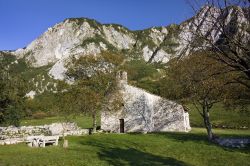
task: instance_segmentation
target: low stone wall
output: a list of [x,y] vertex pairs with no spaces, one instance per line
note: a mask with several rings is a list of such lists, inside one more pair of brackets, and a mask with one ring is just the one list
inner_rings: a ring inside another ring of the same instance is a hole
[[58,136],[77,135],[77,136],[90,134],[89,133],[89,129],[82,129],[78,127],[75,123],[53,123],[49,125],[33,126],[26,126],[16,127],[12,126],[4,127],[0,127],[0,145],[11,144],[15,144],[21,142],[25,142],[26,138],[29,136],[36,136],[40,135],[51,136]]
[[226,147],[239,148],[243,148],[250,145],[250,139],[248,138],[219,138],[215,139],[215,142],[220,145]]

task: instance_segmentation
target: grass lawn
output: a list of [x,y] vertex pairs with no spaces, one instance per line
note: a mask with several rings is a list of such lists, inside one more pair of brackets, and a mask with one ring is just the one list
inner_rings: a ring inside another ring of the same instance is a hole
[[[4,146],[0,146],[0,166],[5,165],[61,165],[59,166],[68,165],[96,165],[100,166],[111,165],[119,166],[124,165],[139,165],[143,166],[162,165],[180,165],[205,166],[209,165],[234,166],[241,166],[250,165],[250,147],[243,149],[224,148],[208,142],[206,136],[206,131],[201,128],[194,128],[194,126],[203,126],[202,120],[199,114],[193,109],[190,113],[190,119],[192,127],[192,131],[188,133],[162,133],[140,134],[98,134],[87,136],[75,137],[77,136],[66,137],[69,141],[69,149],[63,149],[61,145],[63,141],[60,141],[60,146],[55,147],[37,148],[30,148],[23,144]],[[213,124],[225,125],[230,127],[236,128],[243,125],[250,128],[250,116],[244,112],[232,111],[223,109],[220,105],[216,105],[211,113],[211,119]],[[224,137],[235,137],[250,138],[250,130],[218,129],[214,129],[214,134]],[[49,117],[42,119],[27,119],[22,121],[20,125],[41,125],[65,121],[65,118],[58,116],[56,117]],[[68,121],[76,122],[81,128],[91,128],[92,124],[92,118],[84,116],[68,116]],[[100,125],[100,118],[98,118],[98,125]]]
[[[220,128],[224,126],[226,128],[239,128],[244,126],[248,127],[249,130],[250,128],[250,112],[249,110],[247,111],[234,110],[226,109],[221,105],[223,104],[215,104],[212,108],[211,112],[210,113],[211,118],[210,118],[213,125],[213,127],[218,127]],[[200,115],[193,105],[189,105],[189,107],[191,111],[189,112],[190,116],[190,120],[191,126],[196,127],[203,127],[203,121]],[[250,107],[247,108],[250,109]]]
[[[56,147],[51,146],[44,148],[31,148],[23,144],[3,146],[0,147],[0,165],[28,165],[32,166],[43,165],[58,165],[62,166],[77,165],[96,165],[100,166],[111,165],[119,166],[126,165],[138,165],[142,166],[163,165],[182,165],[205,166],[209,165],[234,166],[245,166],[250,165],[250,148],[240,149],[236,149],[224,148],[207,142],[204,129],[195,128],[189,133],[163,133],[141,134],[98,134],[78,137],[74,136],[66,137],[69,141],[69,149],[63,149],[61,145]],[[250,137],[250,130],[224,130],[216,129],[214,132],[224,136],[243,137]]]

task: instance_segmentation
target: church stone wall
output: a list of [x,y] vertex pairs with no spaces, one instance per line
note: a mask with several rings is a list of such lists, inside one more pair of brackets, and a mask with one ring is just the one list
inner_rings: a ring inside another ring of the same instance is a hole
[[182,106],[172,101],[167,100],[155,95],[153,95],[139,88],[131,86],[126,83],[126,74],[119,74],[122,78],[121,93],[123,96],[124,103],[124,107],[117,111],[103,111],[101,115],[101,128],[106,131],[115,132],[120,132],[120,119],[124,119],[124,128],[125,132],[145,132],[168,131],[190,131],[189,117],[187,112],[185,112]]

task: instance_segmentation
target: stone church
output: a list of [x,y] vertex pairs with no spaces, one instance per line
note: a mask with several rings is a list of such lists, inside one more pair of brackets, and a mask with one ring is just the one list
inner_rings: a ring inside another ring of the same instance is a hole
[[178,131],[187,132],[191,130],[189,119],[189,114],[184,110],[183,106],[177,103],[149,93],[142,89],[127,84],[127,72],[118,72],[117,78],[119,81],[120,91],[122,96],[123,104],[122,108],[120,110],[116,111],[103,110],[101,114],[101,127],[104,131],[120,133],[129,132],[142,132],[144,133],[151,132]]

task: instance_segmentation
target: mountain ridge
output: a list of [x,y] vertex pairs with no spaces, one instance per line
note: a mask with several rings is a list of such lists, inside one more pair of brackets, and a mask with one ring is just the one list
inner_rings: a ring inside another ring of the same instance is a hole
[[[30,67],[35,68],[50,66],[48,74],[51,78],[62,80],[65,78],[65,72],[68,70],[66,65],[73,57],[78,58],[82,56],[91,55],[95,56],[106,51],[121,54],[127,59],[141,59],[148,63],[161,63],[165,64],[173,58],[183,55],[187,55],[193,50],[189,42],[195,40],[194,34],[196,30],[195,28],[195,24],[201,24],[201,27],[205,33],[210,32],[215,42],[220,38],[220,35],[213,25],[208,22],[213,21],[224,15],[224,11],[219,11],[219,9],[208,6],[204,6],[196,15],[178,25],[176,24],[171,24],[167,26],[153,27],[142,30],[137,30],[133,31],[119,24],[103,24],[93,19],[89,19],[84,17],[80,18],[67,18],[62,22],[55,24],[24,48],[13,51],[6,51],[1,53],[8,53],[13,55],[18,59],[24,59],[25,61]],[[229,21],[235,21],[231,18],[235,17],[239,24],[243,22],[249,22],[247,17],[244,13],[250,10],[237,7],[232,7],[227,9],[230,13],[226,16]],[[210,8],[214,11],[213,16],[209,15],[204,18],[203,17]]]

